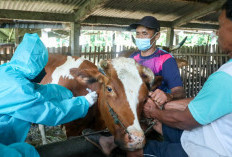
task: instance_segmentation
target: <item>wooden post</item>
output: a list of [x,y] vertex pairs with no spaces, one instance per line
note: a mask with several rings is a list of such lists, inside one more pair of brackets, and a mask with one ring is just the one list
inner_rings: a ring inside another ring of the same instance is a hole
[[175,34],[175,45],[178,45],[179,41],[179,35],[177,34]]
[[167,28],[167,32],[166,41],[166,46],[168,47],[173,46],[174,33],[174,29],[172,28]]
[[18,28],[15,28],[15,46],[17,47],[19,44],[19,33]]
[[78,23],[72,22],[71,25],[71,46],[70,44],[71,48],[71,55],[74,56],[81,56],[79,46],[80,48],[79,36],[80,38],[80,30],[81,26],[80,28],[80,23]]

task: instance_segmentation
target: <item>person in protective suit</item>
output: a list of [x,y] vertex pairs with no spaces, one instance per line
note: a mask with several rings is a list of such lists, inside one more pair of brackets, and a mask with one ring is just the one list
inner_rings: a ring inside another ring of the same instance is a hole
[[14,149],[19,153],[15,147],[18,147],[22,154],[31,150],[31,153],[38,154],[33,147],[27,144],[18,142],[24,142],[32,123],[54,126],[66,123],[79,118],[85,117],[89,108],[97,101],[97,95],[95,91],[89,93],[85,96],[74,97],[71,91],[66,88],[59,85],[53,84],[41,85],[34,82],[40,82],[45,74],[44,68],[48,61],[48,51],[37,34],[25,34],[23,40],[16,50],[10,62],[0,65],[0,132],[0,152],[1,154],[9,149]]
[[0,143],[0,156],[3,157],[37,157],[41,156],[39,154],[32,145],[25,143],[16,143],[8,145],[4,145]]

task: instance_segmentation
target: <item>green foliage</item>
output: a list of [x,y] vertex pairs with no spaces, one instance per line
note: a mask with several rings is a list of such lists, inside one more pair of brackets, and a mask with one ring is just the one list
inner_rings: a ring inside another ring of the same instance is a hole
[[166,44],[166,33],[162,33],[162,31],[159,39],[156,44],[161,46],[165,46]]
[[[132,41],[132,34],[135,38],[135,32],[121,31],[107,31],[101,30],[103,31],[93,30],[85,30],[81,31],[81,44],[85,47],[89,47],[89,46],[93,47],[97,46],[98,47],[103,47],[107,46],[112,47],[113,45],[124,46],[135,46]],[[186,32],[188,33],[181,32],[183,33],[179,33],[179,42],[183,40],[186,36],[188,37],[184,45],[187,46],[202,45],[211,44],[212,38],[209,32],[208,33]],[[156,44],[161,46],[165,46],[166,44],[166,32],[161,32],[160,38],[159,39]]]
[[131,35],[135,33],[131,32],[127,32],[122,31],[124,32],[114,31],[101,31],[93,30],[87,31],[89,30],[85,30],[81,31],[81,45],[83,45],[85,47],[89,47],[89,46],[93,47],[97,46],[98,47],[103,47],[108,46],[112,47],[114,45],[126,46],[130,46],[133,45],[132,38],[131,40]]
[[188,37],[185,43],[185,46],[189,46],[200,45],[206,45],[211,43],[212,39],[210,35],[208,34],[184,34],[180,36],[179,37],[179,41],[182,41],[186,35]]

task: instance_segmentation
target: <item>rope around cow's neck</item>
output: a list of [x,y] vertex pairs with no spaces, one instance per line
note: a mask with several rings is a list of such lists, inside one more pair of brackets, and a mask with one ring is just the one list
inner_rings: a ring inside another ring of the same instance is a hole
[[[82,137],[86,136],[93,135],[101,133],[105,133],[109,132],[108,128],[107,128],[103,130],[102,130],[89,133],[84,134],[79,136],[74,136],[77,137]],[[72,139],[72,138],[71,137],[71,139]]]
[[109,112],[113,119],[115,124],[117,124],[121,126],[128,135],[130,139],[131,138],[130,135],[129,131],[127,129],[123,123],[122,123],[118,117],[118,116],[114,111],[112,107],[111,107],[106,99],[105,92],[105,84],[103,84],[103,90],[104,94],[103,92],[104,98],[104,99],[109,109]]
[[[113,109],[106,100],[107,99],[104,99],[106,102],[106,103],[109,108],[110,115],[111,115],[113,119],[115,124],[119,124],[124,130],[128,135],[130,138],[130,134],[129,132],[126,128],[124,124],[122,123],[118,117],[118,116],[114,111]],[[150,121],[150,126],[145,130],[144,134],[148,134],[146,133],[151,129],[152,129],[153,126],[156,125],[156,121],[153,121],[153,119],[151,123]],[[104,98],[105,98],[105,84],[104,86]],[[148,119],[148,121],[150,120],[152,119]]]
[[[105,84],[104,86],[104,100],[105,100],[107,105],[109,109],[110,115],[111,115],[113,119],[115,124],[119,124],[124,130],[128,135],[130,138],[130,134],[129,132],[124,125],[120,120],[118,117],[118,115],[114,112],[113,108],[109,105],[105,98]],[[101,133],[105,132],[103,133],[109,132],[108,128],[107,128],[103,130],[102,130],[89,133],[79,136],[76,137],[82,137],[90,135],[99,134],[97,133]],[[154,125],[156,125],[156,121],[151,120],[153,121],[151,122],[150,123],[151,119],[147,119],[147,121],[149,121],[150,126],[145,130],[144,134],[148,134],[147,133]]]
[[150,125],[144,132],[145,136],[147,134],[150,129],[152,129],[153,126],[157,124],[156,120],[155,122],[154,119],[146,119],[146,121],[151,121],[153,122],[149,122],[149,126]]
[[120,124],[120,125],[129,136],[130,136],[130,133],[129,132],[124,125],[119,119],[117,115],[112,108],[108,103],[109,102],[106,102],[109,108],[110,115],[111,115],[114,120],[115,125],[116,124]]

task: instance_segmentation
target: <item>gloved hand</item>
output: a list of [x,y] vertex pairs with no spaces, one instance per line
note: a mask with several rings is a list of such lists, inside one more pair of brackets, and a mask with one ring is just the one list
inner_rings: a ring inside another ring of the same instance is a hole
[[85,97],[89,103],[89,107],[93,106],[93,105],[97,100],[98,96],[96,92],[97,91],[92,91],[94,92],[89,92]]

